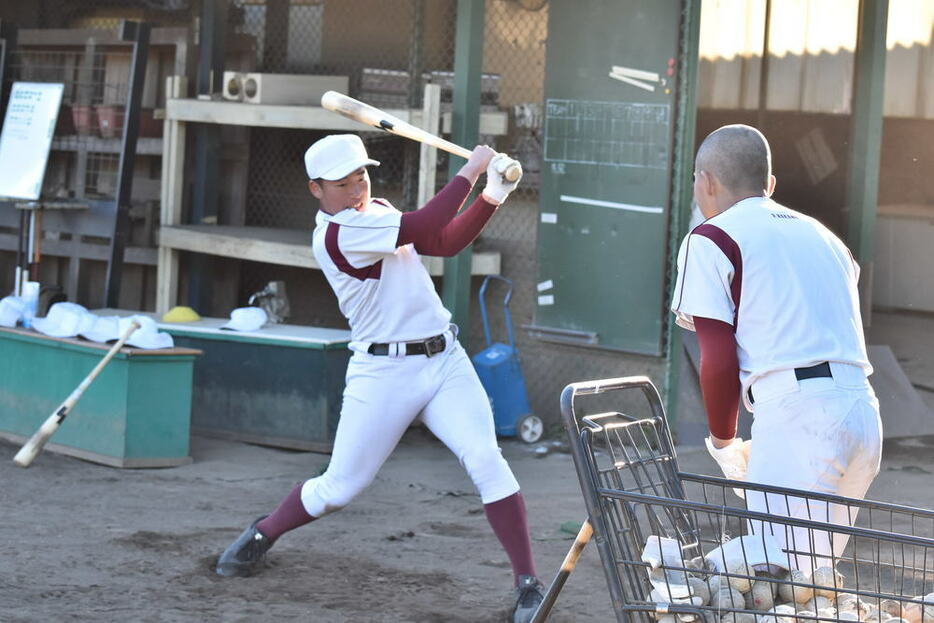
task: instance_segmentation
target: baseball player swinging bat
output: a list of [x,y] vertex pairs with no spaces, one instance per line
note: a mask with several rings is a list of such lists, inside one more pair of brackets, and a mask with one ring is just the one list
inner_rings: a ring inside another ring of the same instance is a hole
[[13,459],[16,464],[25,468],[31,464],[50,438],[57,430],[65,418],[83,394],[86,389],[136,329],[141,325],[134,320],[120,338],[110,349],[103,358],[79,385],[68,397],[46,420],[37,431],[16,454]]
[[[471,151],[392,116],[379,109],[359,101],[346,95],[333,91],[328,91],[322,95],[321,102],[322,107],[326,109],[358,122],[419,142],[424,143],[466,159],[470,157]],[[517,164],[507,169],[503,175],[508,182],[515,182],[522,175],[521,167]]]

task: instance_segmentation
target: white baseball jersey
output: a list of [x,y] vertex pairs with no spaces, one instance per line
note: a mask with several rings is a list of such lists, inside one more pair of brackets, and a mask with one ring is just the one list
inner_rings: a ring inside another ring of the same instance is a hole
[[451,314],[443,306],[429,275],[413,245],[396,246],[402,213],[382,199],[373,199],[364,211],[346,209],[332,216],[318,210],[313,238],[313,253],[338,299],[341,311],[348,320],[351,331],[350,349],[364,353],[371,343],[389,343],[419,340],[442,334],[450,325]]
[[845,245],[828,229],[813,218],[784,207],[765,197],[747,198],[695,228],[682,243],[678,259],[678,275],[672,299],[672,309],[679,325],[693,331],[693,316],[716,319],[734,326],[737,341],[740,378],[744,392],[758,377],[773,371],[808,366],[827,361],[859,365],[869,375],[872,370],[866,354],[857,293],[858,267]]

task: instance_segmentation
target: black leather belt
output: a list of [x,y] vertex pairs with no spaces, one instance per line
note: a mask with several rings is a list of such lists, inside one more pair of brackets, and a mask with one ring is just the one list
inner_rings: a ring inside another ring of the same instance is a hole
[[[445,350],[446,346],[446,339],[443,333],[422,341],[404,343],[405,349],[405,355],[424,355],[430,357]],[[380,343],[372,343],[368,349],[368,353],[373,355],[384,356],[389,355],[390,348],[390,344]]]
[[[809,367],[797,368],[794,369],[795,376],[798,381],[814,378],[822,378],[827,377],[832,378],[831,368],[828,362],[823,362]],[[755,403],[751,386],[747,391],[750,404]]]

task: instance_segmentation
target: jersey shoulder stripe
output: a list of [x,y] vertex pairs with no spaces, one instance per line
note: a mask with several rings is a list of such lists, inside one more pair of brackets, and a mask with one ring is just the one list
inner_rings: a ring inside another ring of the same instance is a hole
[[401,213],[385,200],[374,198],[370,202],[366,210],[360,211],[350,208],[346,208],[326,218],[327,222],[335,222],[345,227],[361,230],[399,229]]
[[380,260],[373,264],[360,268],[356,268],[351,265],[340,250],[338,242],[338,236],[341,225],[332,221],[328,225],[325,235],[325,247],[330,258],[341,272],[361,281],[368,279],[380,279],[383,260]]
[[743,263],[740,248],[733,238],[722,229],[709,223],[703,223],[693,230],[692,235],[697,235],[710,239],[733,265],[734,273],[730,284],[731,296],[734,306],[733,326],[736,330],[742,290]]

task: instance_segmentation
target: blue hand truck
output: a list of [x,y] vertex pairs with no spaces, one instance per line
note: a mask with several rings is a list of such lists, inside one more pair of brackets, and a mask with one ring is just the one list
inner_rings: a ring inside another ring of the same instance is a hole
[[[478,292],[486,346],[483,350],[473,356],[472,361],[492,406],[496,433],[502,436],[517,436],[526,443],[534,443],[541,439],[544,429],[541,418],[531,413],[526,387],[515,343],[509,305],[513,289],[512,282],[507,278],[497,275],[487,275]],[[486,291],[491,280],[499,280],[506,284],[507,290],[503,300],[503,307],[508,340],[508,344],[492,341],[489,321],[485,299]]]

